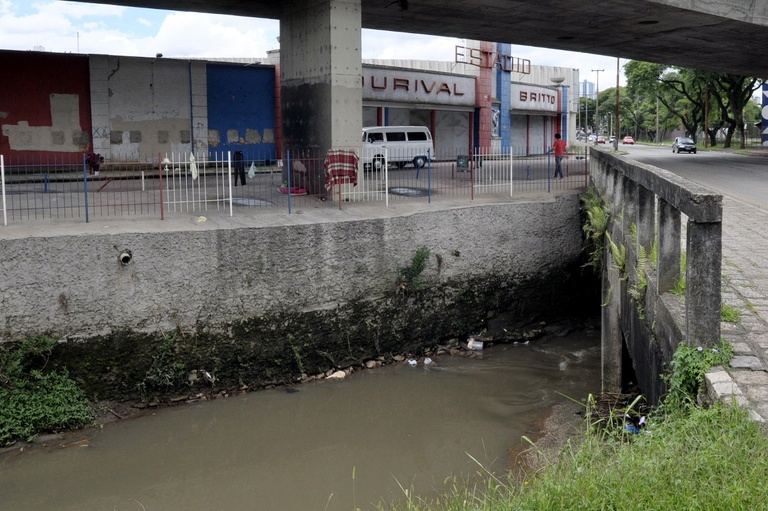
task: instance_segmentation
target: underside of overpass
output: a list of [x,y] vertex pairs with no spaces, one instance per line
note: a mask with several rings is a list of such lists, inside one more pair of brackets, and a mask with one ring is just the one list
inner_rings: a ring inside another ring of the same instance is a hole
[[[693,0],[595,0],[588,2],[569,0],[542,0],[535,2],[527,0],[360,0],[362,28],[436,35],[576,51],[764,78],[768,76],[768,59],[762,58],[762,49],[768,42],[768,0],[697,1]],[[85,2],[182,11],[190,11],[284,20],[289,11],[327,2],[256,0],[80,0]]]
[[[585,2],[565,0],[390,0],[84,0],[98,3],[276,19],[280,19],[280,92],[281,150],[310,148],[319,155],[333,149],[354,147],[359,143],[362,124],[361,53],[361,28],[377,29],[466,38],[484,43],[509,43],[585,52],[758,77],[768,76],[768,59],[760,58],[762,41],[768,41],[768,0],[697,1],[693,0],[608,0]],[[490,120],[490,101],[488,97],[487,104],[476,107],[478,120]],[[310,178],[320,184],[323,176],[318,173]],[[489,58],[483,65],[488,68],[496,66]],[[480,127],[488,131],[489,122]]]

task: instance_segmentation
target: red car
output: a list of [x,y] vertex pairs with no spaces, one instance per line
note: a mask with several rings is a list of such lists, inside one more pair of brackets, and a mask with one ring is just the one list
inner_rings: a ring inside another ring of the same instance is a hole
[[625,136],[622,141],[622,144],[632,144],[632,146],[635,142],[632,136]]
[[606,141],[605,137],[601,136],[600,135],[597,139],[597,143],[600,144],[605,144],[606,142]]

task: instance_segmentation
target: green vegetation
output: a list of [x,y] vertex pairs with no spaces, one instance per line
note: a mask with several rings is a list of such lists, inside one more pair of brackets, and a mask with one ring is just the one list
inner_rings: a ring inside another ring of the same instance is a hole
[[580,198],[587,216],[582,228],[585,234],[585,241],[583,249],[588,255],[588,261],[585,265],[593,268],[595,272],[599,272],[601,268],[604,248],[604,239],[608,226],[610,215],[608,210],[603,204],[601,197],[594,186],[590,186]]
[[721,307],[721,321],[725,322],[736,323],[740,322],[741,318],[741,312],[737,309],[722,302]]
[[412,259],[410,266],[398,268],[398,289],[403,294],[411,292],[415,292],[425,288],[421,275],[425,268],[430,255],[430,250],[425,247],[419,247],[416,251]]
[[669,291],[674,294],[683,297],[685,296],[686,282],[687,258],[687,252],[681,252],[681,267],[679,276],[676,282],[674,287]]
[[625,416],[636,416],[637,399],[624,409],[616,409],[606,417],[600,418],[593,414],[594,399],[588,400],[583,431],[556,453],[537,452],[537,462],[518,473],[499,476],[479,467],[479,478],[453,483],[446,494],[431,500],[417,497],[405,490],[405,503],[385,508],[414,511],[439,510],[443,511],[582,510],[662,511],[680,509],[747,511],[764,507],[764,483],[768,476],[768,434],[735,403],[729,406],[719,404],[706,408],[697,405],[696,397],[701,388],[705,371],[711,366],[727,363],[732,354],[730,346],[724,341],[715,349],[704,349],[681,344],[675,353],[668,379],[671,389],[662,406],[648,414],[644,425],[636,431],[626,427]]
[[719,345],[711,348],[693,347],[681,342],[676,350],[670,364],[671,374],[665,377],[669,388],[669,392],[665,399],[664,403],[667,407],[680,408],[695,402],[699,392],[703,389],[705,372],[710,368],[719,365],[725,365],[732,358],[733,350],[729,343],[723,339]]
[[0,445],[7,445],[19,440],[31,441],[40,432],[54,432],[86,425],[93,421],[94,413],[84,393],[69,376],[66,370],[54,371],[47,368],[48,358],[57,341],[48,337],[41,337],[3,348],[0,354],[0,433]]
[[138,384],[138,388],[142,395],[146,397],[156,391],[165,392],[182,385],[188,384],[187,375],[187,371],[184,364],[176,360],[175,339],[175,335],[170,335],[164,339],[162,343],[156,348],[151,365],[148,369],[143,381]]
[[622,244],[616,244],[612,239],[609,233],[606,232],[605,235],[609,243],[613,260],[620,272],[621,278],[626,278],[626,259],[627,251],[626,247]]
[[636,306],[640,319],[645,319],[645,301],[646,291],[648,283],[645,271],[646,266],[648,262],[648,257],[645,249],[642,245],[638,245],[638,257],[636,269],[635,281],[630,284],[629,293],[635,301]]

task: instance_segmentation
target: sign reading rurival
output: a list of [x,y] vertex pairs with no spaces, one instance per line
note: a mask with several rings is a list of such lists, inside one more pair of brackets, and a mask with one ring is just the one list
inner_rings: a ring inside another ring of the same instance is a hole
[[560,111],[558,107],[558,91],[554,89],[523,84],[512,83],[512,97],[511,106],[512,110],[558,112]]
[[474,107],[475,103],[475,78],[470,76],[450,75],[413,70],[367,67],[363,67],[362,85],[362,101],[413,103]]

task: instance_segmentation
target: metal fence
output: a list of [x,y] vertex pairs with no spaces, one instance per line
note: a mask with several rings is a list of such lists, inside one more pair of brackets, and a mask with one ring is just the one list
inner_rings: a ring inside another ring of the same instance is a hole
[[[423,166],[401,155],[384,152],[382,165],[366,165],[358,159],[352,179],[329,180],[329,155],[307,150],[286,150],[280,160],[265,159],[261,154],[244,152],[194,155],[187,153],[158,154],[129,161],[106,160],[94,169],[85,154],[75,154],[68,158],[49,158],[44,153],[17,158],[0,155],[0,175],[4,224],[51,219],[71,219],[89,222],[95,218],[139,216],[161,218],[180,213],[222,210],[231,215],[267,208],[292,213],[295,209],[326,201],[328,207],[342,208],[352,203],[376,202],[386,204],[407,201],[437,201],[447,198],[473,200],[477,197],[513,198],[530,192],[547,193],[586,186],[588,157],[587,147],[577,146],[563,162],[563,179],[555,178],[555,157],[544,149],[528,151],[524,154],[512,154],[509,150],[468,152],[457,150],[427,156]],[[348,149],[357,157],[361,149]]]

